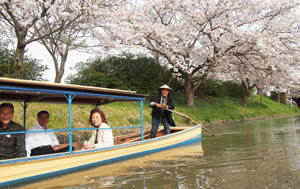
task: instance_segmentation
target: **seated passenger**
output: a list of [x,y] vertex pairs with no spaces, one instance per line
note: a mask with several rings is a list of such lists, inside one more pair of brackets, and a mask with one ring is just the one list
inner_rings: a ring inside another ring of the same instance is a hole
[[[11,158],[24,157],[26,156],[25,143],[25,134],[23,133],[21,134],[10,134],[0,135],[0,160],[7,159]],[[2,103],[0,106],[0,133],[3,132],[11,132],[24,131],[24,128],[20,125],[12,121],[14,114],[14,108],[13,104],[9,103]]]
[[[26,146],[27,154],[32,156],[39,155],[51,154],[53,153],[66,152],[70,149],[68,144],[60,144],[56,135],[52,132],[36,132],[38,133],[27,133],[26,136]],[[30,129],[29,131],[32,130],[44,130],[46,131],[48,128],[48,124],[50,115],[48,111],[39,111],[37,115],[37,120],[38,124]],[[78,144],[73,144],[73,149],[78,146],[76,145]]]
[[[115,145],[114,144],[114,139],[113,134],[111,129],[106,129],[109,128],[110,128],[107,124],[106,118],[104,112],[97,108],[94,108],[90,113],[89,121],[91,125],[97,129],[92,132],[92,135],[89,140],[84,142],[84,149],[90,149],[107,147]],[[105,129],[98,129],[100,128],[107,128]]]

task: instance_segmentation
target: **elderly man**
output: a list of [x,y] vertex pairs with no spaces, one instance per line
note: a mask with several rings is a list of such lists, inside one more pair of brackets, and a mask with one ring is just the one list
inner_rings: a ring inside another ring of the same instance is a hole
[[[11,158],[24,157],[26,156],[25,145],[25,136],[24,132],[19,134],[8,134],[0,135],[0,155],[0,160],[7,159]],[[14,118],[14,108],[13,104],[9,103],[3,103],[0,105],[0,134],[2,133],[1,132],[13,132],[24,131],[24,128],[20,125],[11,120]]]
[[162,123],[164,127],[165,134],[169,134],[170,132],[170,126],[175,126],[175,123],[172,117],[172,112],[169,110],[173,110],[175,108],[170,93],[171,93],[171,89],[168,85],[164,85],[159,88],[159,95],[155,97],[150,101],[150,105],[152,108],[152,123],[151,136],[152,138],[156,137],[157,132],[160,124]]
[[63,152],[67,152],[69,148],[69,144],[60,144],[58,140],[56,135],[52,132],[45,132],[48,128],[49,119],[50,115],[48,111],[40,111],[37,115],[37,120],[38,124],[30,129],[31,130],[40,130],[43,132],[31,133],[26,134],[26,146],[27,154],[32,156],[49,154]]

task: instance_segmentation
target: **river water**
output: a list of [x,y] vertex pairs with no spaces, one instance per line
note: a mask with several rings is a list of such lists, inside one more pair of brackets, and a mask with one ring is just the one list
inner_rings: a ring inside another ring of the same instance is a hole
[[20,188],[72,189],[150,189],[290,189],[295,189],[300,188],[300,117],[291,118],[267,120],[236,122],[225,125],[218,125],[222,128],[216,136],[204,137],[204,142],[162,152],[139,158],[104,166],[97,168],[35,183]]

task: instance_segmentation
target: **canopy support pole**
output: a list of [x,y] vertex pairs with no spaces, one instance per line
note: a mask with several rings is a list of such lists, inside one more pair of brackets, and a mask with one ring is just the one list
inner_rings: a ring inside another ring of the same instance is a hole
[[144,138],[144,100],[142,100],[139,102],[140,108],[140,129],[141,139],[143,142]]
[[67,115],[68,123],[67,121],[68,127],[68,138],[69,148],[69,152],[72,153],[73,149],[73,134],[72,130],[73,126],[73,116],[72,103],[75,96],[73,95],[68,95],[70,94],[66,95],[67,101],[67,106],[68,104],[67,111],[68,109]]
[[26,119],[28,105],[27,102],[28,101],[23,101],[23,105],[22,103],[23,109],[23,126],[25,129],[26,131],[26,125],[27,117]]

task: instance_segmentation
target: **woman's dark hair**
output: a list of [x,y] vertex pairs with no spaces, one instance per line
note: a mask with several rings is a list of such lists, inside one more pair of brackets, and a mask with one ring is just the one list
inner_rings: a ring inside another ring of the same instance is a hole
[[48,116],[49,119],[50,115],[48,111],[43,110],[43,111],[38,112],[37,117],[40,118],[43,114]]
[[101,117],[102,121],[102,122],[107,123],[106,117],[103,111],[98,108],[94,108],[96,109],[92,109],[90,113],[89,120],[89,121],[92,126],[92,115],[96,113],[99,113]]
[[0,105],[0,109],[4,108],[8,108],[11,109],[12,113],[14,113],[14,105],[10,103],[3,103]]

